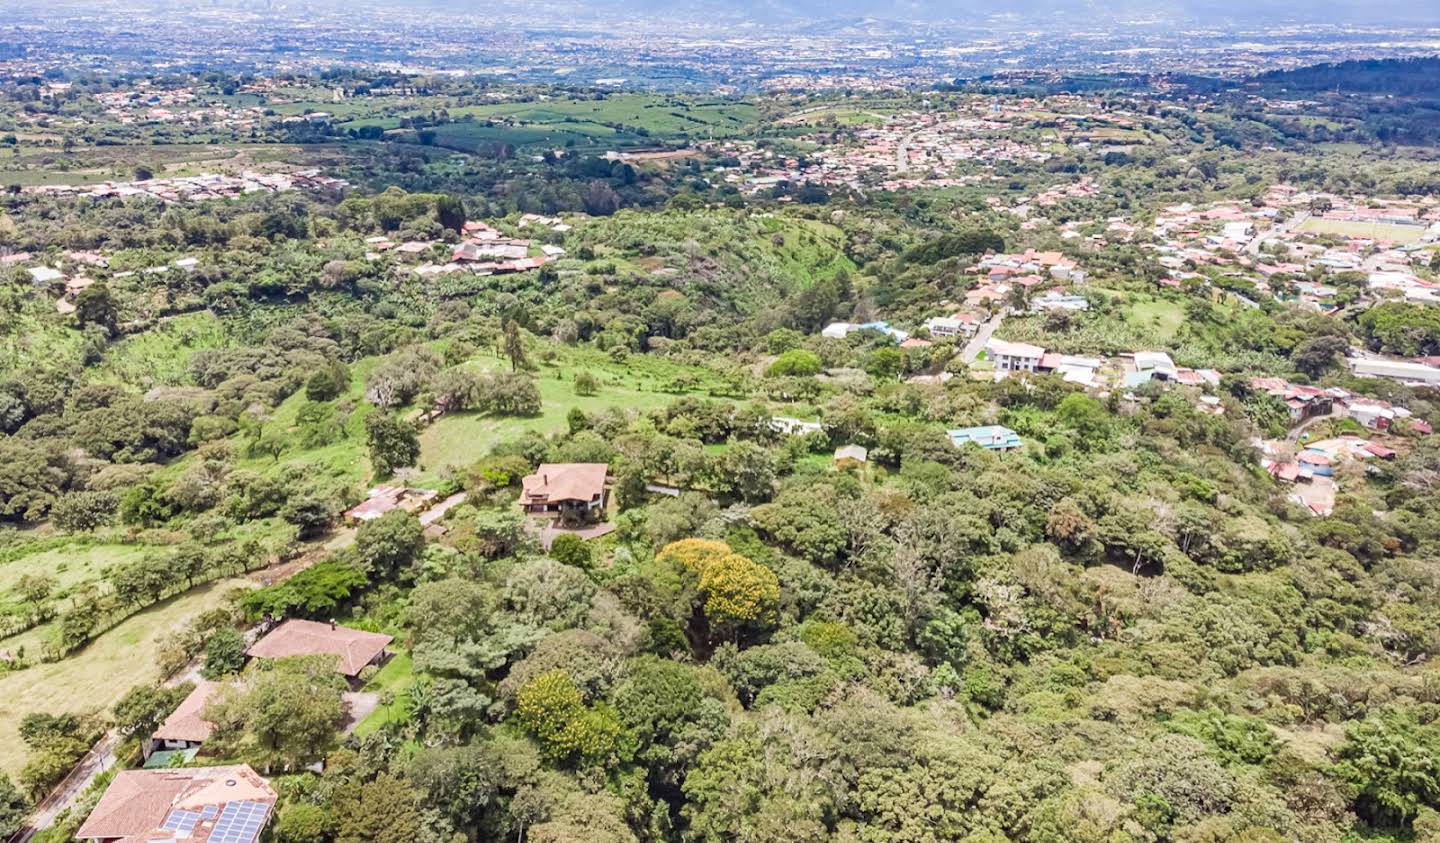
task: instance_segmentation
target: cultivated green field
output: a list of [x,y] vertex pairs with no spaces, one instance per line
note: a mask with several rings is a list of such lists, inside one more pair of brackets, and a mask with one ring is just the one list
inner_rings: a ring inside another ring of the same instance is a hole
[[720,100],[696,100],[635,94],[619,94],[600,99],[539,101],[472,106],[450,109],[451,118],[470,116],[476,121],[445,124],[434,128],[438,145],[469,151],[493,143],[507,143],[519,147],[539,148],[561,146],[598,149],[633,146],[686,137],[718,138],[737,135],[752,128],[759,116],[756,108],[747,102]]

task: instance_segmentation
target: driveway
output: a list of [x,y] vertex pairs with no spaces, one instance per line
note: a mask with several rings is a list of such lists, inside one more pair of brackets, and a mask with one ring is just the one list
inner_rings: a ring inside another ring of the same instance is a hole
[[345,721],[342,732],[348,735],[359,723],[364,721],[378,706],[380,701],[380,694],[372,692],[347,692],[342,695],[345,707]]
[[996,330],[1004,319],[1004,310],[998,312],[989,320],[981,325],[972,339],[967,343],[962,352],[962,358],[965,363],[973,363],[984,349]]
[[111,768],[116,762],[115,750],[119,740],[118,734],[112,729],[86,754],[70,773],[36,808],[31,816],[29,824],[11,839],[11,843],[26,843],[39,831],[49,827],[55,820],[97,777]]

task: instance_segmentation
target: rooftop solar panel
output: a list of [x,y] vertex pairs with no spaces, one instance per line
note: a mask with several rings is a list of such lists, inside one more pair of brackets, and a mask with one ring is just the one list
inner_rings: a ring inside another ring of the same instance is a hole
[[178,809],[169,812],[162,824],[162,828],[175,831],[177,837],[184,837],[189,835],[200,818],[200,814],[193,811]]
[[249,801],[235,801],[225,805],[209,836],[210,843],[253,843],[258,837],[267,817],[269,808],[266,803]]

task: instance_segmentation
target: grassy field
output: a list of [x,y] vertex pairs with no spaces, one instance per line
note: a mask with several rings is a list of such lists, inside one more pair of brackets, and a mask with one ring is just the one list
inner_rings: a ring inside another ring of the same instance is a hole
[[389,722],[400,722],[407,718],[411,702],[409,691],[415,680],[412,661],[409,653],[397,652],[365,687],[368,692],[392,695],[392,704],[378,706],[362,721],[356,725],[352,733],[361,738],[376,731]]
[[751,126],[759,116],[753,104],[741,101],[696,99],[638,94],[616,94],[597,100],[590,99],[496,104],[453,109],[451,115],[473,114],[478,119],[503,118],[526,124],[558,124],[570,120],[599,124],[621,124],[660,137],[684,134],[694,135],[712,133],[716,136],[735,134]]
[[609,127],[584,122],[545,124],[528,124],[510,125],[476,122],[448,124],[435,128],[437,145],[464,151],[476,151],[487,145],[499,143],[510,144],[518,148],[549,148],[567,146],[582,149],[596,149],[638,144],[644,139],[630,132],[620,133]]
[[[527,418],[508,417],[500,418],[473,413],[455,413],[442,417],[421,433],[421,466],[426,478],[436,478],[446,466],[464,467],[486,455],[496,444],[531,431],[548,435],[568,430],[567,416],[573,408],[591,414],[613,406],[643,412],[664,407],[681,397],[661,389],[680,375],[692,376],[701,387],[710,373],[668,363],[656,358],[640,358],[633,366],[616,364],[604,355],[571,350],[556,361],[558,365],[541,367],[536,383],[542,397],[542,414]],[[594,373],[602,385],[597,396],[579,396],[574,393],[573,376],[583,370]],[[480,358],[467,364],[478,370],[495,370],[505,365],[499,358]]]
[[1338,235],[1343,237],[1376,239],[1399,244],[1411,244],[1419,241],[1426,229],[1422,226],[1381,223],[1374,223],[1319,219],[1311,217],[1301,225],[1300,231],[1305,233]]
[[93,544],[78,540],[73,543],[23,556],[7,563],[0,564],[0,593],[8,592],[23,575],[47,574],[56,578],[58,591],[85,581],[98,579],[102,568],[135,560],[151,549],[144,546],[112,544]]
[[153,658],[156,640],[179,627],[196,614],[218,606],[230,588],[247,585],[246,580],[226,580],[202,587],[145,610],[100,636],[83,650],[59,662],[39,665],[22,671],[0,674],[0,769],[14,777],[25,763],[25,747],[18,735],[20,722],[27,713],[38,712],[78,712],[107,709],[135,684],[153,680],[157,674]]
[[1127,320],[1147,326],[1154,332],[1157,337],[1168,343],[1173,340],[1185,318],[1183,308],[1178,303],[1161,299],[1135,300],[1127,306],[1125,312]]
[[164,319],[154,328],[122,340],[107,350],[102,368],[115,382],[132,384],[181,385],[188,383],[188,367],[190,356],[197,350],[225,347],[228,343],[223,326],[219,318],[208,310]]
[[766,218],[760,220],[766,234],[782,233],[784,242],[777,246],[766,237],[761,239],[762,248],[773,252],[784,277],[803,280],[802,287],[807,287],[816,280],[832,277],[842,268],[852,273],[858,270],[855,264],[845,253],[845,236],[838,227],[820,221],[797,219]]
[[[727,137],[742,133],[753,126],[759,117],[754,105],[740,101],[706,100],[636,94],[617,94],[600,99],[556,100],[483,105],[449,109],[452,117],[472,116],[475,121],[445,124],[435,129],[438,146],[470,151],[496,142],[534,149],[569,145],[582,149],[603,149],[641,145],[684,137]],[[376,121],[371,117],[357,119],[355,126]]]

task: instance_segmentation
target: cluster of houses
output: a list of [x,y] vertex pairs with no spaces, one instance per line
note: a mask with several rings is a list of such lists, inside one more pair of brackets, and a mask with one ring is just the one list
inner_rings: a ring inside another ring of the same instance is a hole
[[[1170,274],[1161,284],[1177,287],[1188,281],[1208,283],[1203,267],[1252,283],[1258,293],[1325,311],[1334,310],[1339,288],[1326,280],[1341,273],[1363,274],[1369,303],[1398,299],[1419,304],[1440,304],[1440,285],[1428,268],[1434,253],[1428,246],[1440,240],[1440,202],[1430,198],[1407,202],[1347,198],[1332,194],[1303,192],[1287,184],[1273,186],[1257,203],[1218,202],[1203,208],[1185,204],[1164,208],[1148,231],[1154,241],[1141,243]],[[1141,231],[1140,227],[1116,219],[1109,230],[1131,240]]]
[[[1096,129],[1124,129],[1133,125],[1124,114],[1104,114],[1107,106],[1097,98],[1072,101],[1068,94],[1040,99],[1021,97],[1002,100],[976,94],[945,111],[921,110],[897,113],[871,113],[868,120],[850,125],[839,135],[826,127],[796,136],[797,141],[813,144],[814,150],[803,157],[782,155],[771,148],[744,141],[706,142],[699,147],[735,162],[718,168],[724,181],[752,194],[781,184],[806,182],[834,189],[892,191],[922,188],[943,188],[1006,179],[997,169],[1008,164],[1040,165],[1054,158],[1062,147],[1089,148],[1097,139]],[[1091,178],[1084,177],[1020,200],[1013,212],[1024,218],[1032,205],[1049,207],[1067,198],[1097,195],[1098,187]],[[1056,117],[1056,108],[1067,112]]]
[[263,192],[276,193],[300,189],[317,190],[346,188],[345,180],[323,175],[317,168],[284,172],[243,172],[238,175],[211,174],[157,178],[140,181],[112,181],[82,185],[49,184],[23,186],[21,192],[33,194],[86,196],[96,198],[121,198],[146,197],[173,204],[236,197],[246,194]]
[[[382,665],[389,657],[388,647],[393,640],[392,636],[326,623],[300,619],[287,619],[273,626],[247,649],[246,655],[253,659],[273,659],[299,657],[322,657],[334,659],[335,670],[354,687],[359,687],[361,673],[366,667]],[[214,726],[203,718],[204,708],[226,684],[222,682],[201,681],[150,737],[142,749],[148,765],[170,764],[177,752],[188,759],[194,758],[212,734]]]
[[1369,430],[1390,431],[1398,421],[1404,421],[1408,430],[1423,434],[1431,434],[1432,428],[1426,421],[1415,418],[1409,410],[1381,400],[1358,395],[1340,387],[1319,387],[1289,382],[1282,378],[1266,377],[1253,377],[1248,381],[1251,389],[1276,397],[1286,405],[1292,424],[1298,424],[1310,418],[1332,415],[1351,418]]
[[[23,266],[30,279],[31,284],[36,290],[55,297],[55,309],[62,315],[73,314],[76,309],[76,300],[80,293],[98,282],[91,274],[109,268],[109,259],[99,252],[71,250],[48,263],[31,266],[24,265],[37,262],[35,256],[28,252],[15,252],[0,256],[0,267]],[[138,270],[130,270],[109,274],[108,278],[121,279],[139,274],[158,275],[173,272],[193,272],[201,263],[196,257],[182,257],[166,263]]]
[[[1061,354],[1032,344],[991,338],[986,345],[986,358],[994,366],[994,377],[999,378],[1015,373],[1055,373],[1067,381],[1089,387],[1107,385],[1101,371],[1108,365],[1106,359],[1101,357]],[[1221,373],[1211,369],[1194,369],[1177,366],[1166,352],[1138,351],[1119,355],[1115,361],[1119,370],[1119,384],[1129,389],[1154,381],[1172,382],[1184,386],[1197,387],[1218,386]]]
[[[194,759],[214,733],[214,724],[204,717],[206,707],[226,685],[203,680],[147,738],[142,747],[145,768],[118,772],[78,830],[75,839],[97,843],[160,843],[165,840],[192,843],[258,843],[272,818],[278,797],[268,781],[247,764],[193,767],[176,766],[177,756],[186,762]],[[355,687],[364,668],[382,663],[387,657],[391,636],[312,621],[291,619],[274,626],[248,649],[247,655],[255,660],[307,656],[333,658],[336,671]]]
[[[484,223],[471,221],[464,224],[461,242],[453,247],[449,261],[444,264],[426,263],[412,269],[415,274],[424,277],[461,273],[484,276],[522,272],[536,269],[565,254],[563,247],[547,244],[536,247],[529,239],[508,237],[498,230]],[[392,248],[403,254],[424,255],[436,244],[419,241],[394,245],[383,238],[371,240],[375,248]],[[521,225],[538,225],[561,231],[569,230],[569,226],[556,219],[527,214],[520,221]]]

